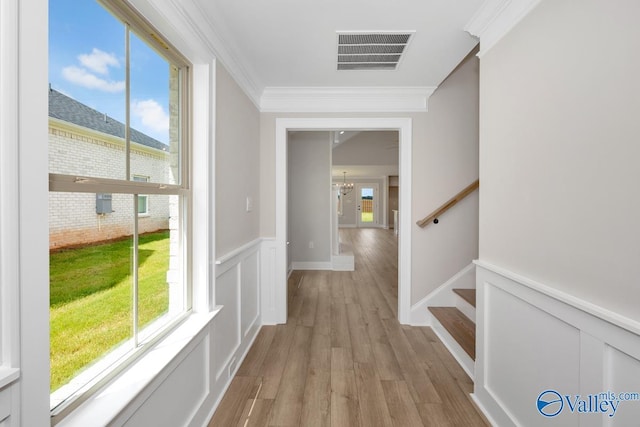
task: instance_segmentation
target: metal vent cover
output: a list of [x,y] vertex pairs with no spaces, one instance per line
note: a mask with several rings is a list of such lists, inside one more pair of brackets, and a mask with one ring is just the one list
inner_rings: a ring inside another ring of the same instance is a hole
[[337,32],[337,70],[396,70],[398,65],[401,60],[406,47],[410,41],[413,32]]

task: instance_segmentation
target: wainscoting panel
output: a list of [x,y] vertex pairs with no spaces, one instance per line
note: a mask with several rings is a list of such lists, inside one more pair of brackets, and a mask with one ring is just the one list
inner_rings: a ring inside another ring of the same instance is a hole
[[[540,392],[550,388],[561,390],[579,390],[579,363],[580,331],[557,318],[494,286],[485,286],[485,301],[490,301],[484,314],[485,326],[490,333],[486,338],[486,347],[497,350],[491,352],[485,363],[485,385],[487,389],[502,406],[509,408],[518,421],[536,416],[535,401]],[[577,417],[574,417],[575,424],[566,413],[551,421],[551,425],[577,425]],[[520,425],[528,425],[522,421]],[[522,398],[529,395],[530,399]]]
[[[611,346],[606,345],[604,361],[605,367],[604,390],[610,390],[619,393],[626,393],[633,392],[640,393],[640,360],[636,357],[627,354]],[[621,402],[619,410],[614,417],[610,417],[609,424],[605,425],[618,426],[627,426],[640,425],[640,401],[632,402]]]
[[277,264],[278,260],[287,258],[278,256],[278,247],[274,239],[263,239],[260,254],[260,278],[261,300],[261,318],[263,324],[272,325],[280,323],[286,323],[286,277],[284,278],[285,284],[279,283],[277,277],[278,273]]
[[[500,426],[622,426],[640,425],[640,329],[637,323],[576,298],[498,267],[477,261],[477,351],[474,399],[493,423]],[[610,396],[631,392],[621,400]]]
[[253,326],[255,325],[260,312],[259,309],[259,276],[258,276],[260,264],[259,253],[257,247],[253,252],[249,253],[244,259],[241,264],[241,298],[242,302],[241,311],[241,330],[243,338],[247,336]]
[[240,343],[239,304],[239,293],[240,266],[236,264],[235,268],[228,269],[216,279],[215,294],[216,305],[221,305],[223,307],[218,319],[214,324],[214,334],[216,341],[214,348],[213,360],[214,364],[215,380],[217,381],[223,373],[225,366],[232,356]]
[[[257,239],[216,260],[215,301],[215,312],[194,339],[185,333],[185,346],[162,375],[163,379],[148,387],[145,396],[141,394],[137,405],[126,409],[111,425],[174,427],[180,426],[199,427],[207,425],[258,333],[261,326],[260,297],[260,251],[262,239]],[[94,425],[80,422],[72,426]]]
[[[204,338],[177,367],[124,425],[133,427],[137,426],[150,425],[150,420],[162,420],[161,424],[165,426],[180,426],[192,418],[195,412],[199,409],[209,392],[209,379],[207,374],[208,370],[209,348],[208,339]],[[168,406],[167,402],[172,402]]]

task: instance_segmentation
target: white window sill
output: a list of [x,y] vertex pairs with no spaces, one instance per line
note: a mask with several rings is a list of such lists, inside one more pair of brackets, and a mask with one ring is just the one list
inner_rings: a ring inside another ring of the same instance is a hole
[[4,367],[0,367],[0,390],[18,379],[20,375],[19,369],[15,368]]
[[64,427],[84,427],[88,425],[107,425],[126,409],[130,409],[130,403],[143,393],[151,394],[154,390],[149,385],[153,380],[162,375],[166,367],[201,334],[214,317],[220,312],[221,307],[217,307],[212,312],[203,314],[192,314],[175,330],[110,383],[91,397],[56,425]]

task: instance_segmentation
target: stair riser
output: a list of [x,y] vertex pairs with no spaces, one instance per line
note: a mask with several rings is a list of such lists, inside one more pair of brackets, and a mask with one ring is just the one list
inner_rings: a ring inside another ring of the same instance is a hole
[[438,321],[434,319],[434,325],[432,328],[438,337],[471,379],[475,381],[475,362],[462,348],[442,325]]
[[475,323],[476,323],[476,311],[475,307],[474,307],[461,297],[457,296],[455,306],[467,317]]

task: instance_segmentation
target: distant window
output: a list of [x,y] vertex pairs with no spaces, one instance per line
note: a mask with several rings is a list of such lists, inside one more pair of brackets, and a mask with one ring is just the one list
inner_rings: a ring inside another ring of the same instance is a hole
[[[138,215],[142,216],[149,215],[149,195],[137,195],[137,211]],[[133,181],[140,182],[149,182],[149,176],[133,175]]]

